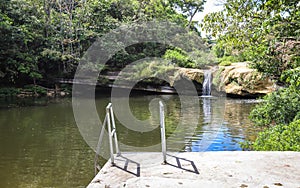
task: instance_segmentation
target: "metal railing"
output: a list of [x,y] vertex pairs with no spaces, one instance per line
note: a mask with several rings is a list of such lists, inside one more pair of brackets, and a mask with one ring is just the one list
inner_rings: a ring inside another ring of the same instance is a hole
[[120,155],[120,151],[119,149],[117,136],[116,132],[116,128],[115,123],[113,110],[112,105],[110,102],[106,108],[106,112],[107,120],[108,130],[109,142],[110,148],[111,164],[114,164],[114,152],[113,143],[113,139],[114,137],[115,147],[117,155]]
[[120,155],[120,152],[118,144],[118,140],[116,132],[116,127],[115,123],[113,110],[112,105],[113,104],[109,103],[106,108],[106,113],[105,118],[103,122],[102,127],[96,149],[96,153],[94,162],[95,172],[96,175],[98,171],[99,171],[101,167],[98,164],[98,160],[102,143],[106,125],[108,130],[109,144],[110,152],[111,164],[114,165],[114,154],[113,141],[114,141],[115,147],[115,148],[117,155]]
[[[120,148],[119,150],[118,140],[116,132],[116,128],[113,109],[111,103],[109,103],[106,108],[106,113],[105,118],[102,125],[103,125],[100,133],[99,138],[96,149],[96,153],[94,163],[95,171],[95,175],[100,170],[100,166],[98,164],[98,160],[100,152],[100,150],[106,126],[107,126],[108,132],[109,143],[110,153],[111,164],[114,165],[114,144],[117,156],[121,155]],[[164,105],[160,100],[159,102],[160,123],[161,137],[162,150],[163,158],[163,164],[167,163],[166,158],[166,145],[165,126]]]
[[159,105],[160,117],[160,121],[161,137],[162,152],[163,156],[163,163],[167,163],[166,158],[166,145],[165,130],[165,123],[164,110],[164,106],[162,102],[160,101],[159,100]]

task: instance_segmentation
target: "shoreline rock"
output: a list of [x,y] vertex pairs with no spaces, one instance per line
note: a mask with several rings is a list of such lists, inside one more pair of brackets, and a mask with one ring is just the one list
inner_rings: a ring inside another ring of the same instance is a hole
[[215,87],[218,92],[224,92],[228,95],[246,97],[255,97],[265,95],[272,92],[276,91],[276,83],[269,78],[264,76],[263,74],[258,72],[254,69],[249,68],[247,62],[241,62],[237,63],[233,63],[229,66],[220,66],[218,70],[214,72],[214,79],[218,79],[213,82]]

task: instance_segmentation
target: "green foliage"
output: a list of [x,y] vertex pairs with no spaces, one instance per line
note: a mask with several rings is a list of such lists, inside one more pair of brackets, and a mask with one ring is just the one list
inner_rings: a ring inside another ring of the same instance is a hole
[[194,16],[199,12],[202,12],[204,7],[203,7],[206,2],[206,0],[170,0],[171,4],[173,4],[177,10],[180,10],[188,19],[189,17],[189,21],[187,25],[187,28],[191,28],[194,23],[193,20],[192,22]]
[[[167,20],[176,23],[181,26],[196,30],[196,23],[191,21],[196,12],[203,11],[204,0],[191,0],[187,1],[177,0],[157,0],[153,1],[145,0],[96,0],[80,1],[76,0],[58,1],[18,0],[2,0],[0,12],[0,62],[0,75],[2,84],[17,84],[22,85],[35,83],[41,80],[54,80],[53,78],[61,77],[72,78],[78,65],[79,60],[95,40],[112,30],[123,24],[137,24],[141,22],[155,19],[160,20]],[[160,57],[165,53],[166,47],[162,45],[150,43],[132,45],[115,55],[108,63],[107,67],[113,70],[117,70],[132,62],[145,57]],[[103,67],[87,64],[87,68],[98,70]],[[122,46],[123,44],[107,41],[112,46],[118,45]]]
[[[21,1],[14,0],[4,2],[4,6],[1,2],[0,19],[0,30],[1,34],[0,41],[0,62],[1,60],[0,69],[1,72],[5,73],[4,80],[13,83],[17,81],[19,77],[26,77],[34,79],[36,78],[40,78],[41,76],[38,69],[38,59],[40,47],[44,40],[42,36],[43,31],[40,23],[38,19],[40,15],[39,16],[38,10],[33,6],[34,2],[33,1],[19,0]],[[28,15],[30,12],[30,16]]]
[[257,150],[270,151],[270,150],[275,151],[300,151],[300,120],[297,120],[287,125],[283,124],[280,124],[273,127],[271,127],[264,131],[259,134],[257,139],[256,140],[253,144],[253,149]]
[[229,66],[233,63],[232,62],[227,60],[228,61],[224,60],[226,61],[221,61],[221,63],[219,63],[219,66]]
[[220,58],[224,56],[225,54],[225,52],[222,46],[222,44],[221,46],[218,42],[218,44],[216,44],[212,47],[212,51],[213,51],[217,58]]
[[213,52],[214,51],[212,51],[208,49],[203,49],[199,50],[196,50],[191,53],[190,57],[195,63],[195,68],[202,68],[206,66],[207,65],[215,65],[217,62],[216,58]]
[[280,90],[269,95],[264,98],[265,102],[260,104],[250,113],[250,117],[256,125],[269,127],[268,129],[260,133],[258,137],[251,147],[256,150],[278,150],[282,151],[285,150],[300,151],[300,142],[299,138],[300,134],[300,93],[300,83],[299,68],[295,68],[284,72],[281,77],[282,80],[289,84],[289,87]]
[[191,68],[201,68],[206,65],[211,65],[216,64],[216,59],[212,51],[211,51],[207,49],[194,50],[193,52],[189,54],[181,49],[179,48],[171,48],[173,49],[168,49],[163,56],[163,58],[171,61],[171,63],[175,65],[180,67]]
[[224,4],[224,10],[219,12],[212,13],[204,17],[203,28],[217,38],[216,50],[218,57],[231,55],[243,57],[247,61],[252,61],[252,67],[273,77],[278,80],[280,76],[285,70],[298,67],[300,65],[299,60],[299,52],[300,44],[299,40],[300,34],[300,5],[298,1],[265,0],[263,1],[251,0],[247,1],[241,0],[227,0]]
[[285,88],[278,91],[270,94],[264,98],[265,102],[259,105],[251,112],[250,117],[257,125],[264,126],[269,126],[272,124],[287,124],[294,120],[296,116],[299,117],[300,107],[300,75],[299,77],[300,69],[298,68],[285,71],[281,78],[289,84],[290,84],[288,88]]
[[[174,66],[171,65],[163,62],[157,61],[149,61],[151,62],[145,61],[147,62],[142,62],[132,67],[133,71],[128,75],[127,76],[135,80],[136,79],[144,78],[159,77],[164,77],[164,75],[170,71],[172,71],[174,70]],[[134,71],[134,75],[133,73]]]
[[4,97],[15,96],[20,93],[20,89],[16,88],[3,87],[5,88],[0,88],[0,97]]
[[174,48],[176,49],[168,49],[165,53],[163,57],[165,59],[169,60],[174,64],[180,67],[191,68],[196,68],[196,63],[190,59],[186,52],[185,52],[179,48]]
[[287,89],[282,89],[277,92],[272,93],[264,97],[264,102],[256,106],[250,114],[250,117],[253,122],[257,125],[262,126],[270,126],[276,124],[287,124],[294,120],[297,114],[300,110],[300,93],[290,89],[291,88],[285,88]]
[[108,63],[109,68],[112,70],[116,69],[119,70],[129,64],[140,59],[142,59],[148,57],[162,57],[166,50],[166,46],[162,44],[149,42],[145,42],[147,43],[140,43],[135,45],[129,46],[115,54]]
[[289,84],[290,89],[295,91],[296,92],[300,90],[300,67],[296,67],[298,68],[288,70],[284,72],[283,73],[281,76],[281,80]]
[[220,62],[220,63],[224,61],[228,61],[233,63],[236,62],[242,62],[246,59],[244,59],[240,56],[224,56],[220,58],[218,58],[218,62]]
[[47,90],[44,87],[31,85],[25,85],[24,88],[20,88],[6,87],[0,89],[0,97],[10,97],[17,96],[17,95],[22,93],[22,92],[34,94],[45,95],[47,94]]
[[37,86],[33,85],[25,85],[23,90],[22,88],[22,91],[34,93],[44,95],[48,94],[47,93],[47,89],[46,89],[43,87],[36,85]]

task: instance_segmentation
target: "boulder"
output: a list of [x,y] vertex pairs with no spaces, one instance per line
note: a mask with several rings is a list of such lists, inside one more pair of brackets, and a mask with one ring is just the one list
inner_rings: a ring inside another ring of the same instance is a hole
[[221,92],[225,92],[227,94],[236,96],[247,97],[254,97],[264,95],[273,92],[276,87],[275,83],[269,78],[262,75],[264,74],[258,72],[254,69],[249,68],[247,62],[241,62],[239,63],[233,63],[229,66],[220,66],[218,70],[214,74],[214,84],[217,90]]
[[186,68],[178,68],[177,71],[174,72],[174,74],[173,78],[169,78],[170,80],[170,85],[173,86],[175,85],[173,84],[183,79],[186,79],[191,80],[197,83],[202,85],[204,78],[204,74],[203,70],[198,69]]

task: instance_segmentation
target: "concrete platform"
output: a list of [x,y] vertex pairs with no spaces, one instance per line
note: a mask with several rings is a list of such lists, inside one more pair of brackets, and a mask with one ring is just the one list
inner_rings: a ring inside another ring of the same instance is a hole
[[109,160],[88,186],[88,188],[101,188],[128,187],[132,188],[143,187],[152,187],[156,188],[165,187],[186,187],[190,188],[197,187],[232,187],[236,188],[255,187],[268,188],[277,187],[300,188],[300,152],[256,152],[236,151],[232,152],[210,152],[198,153],[194,152],[182,153],[169,153],[167,160],[168,164],[162,164],[162,153],[122,153],[122,155],[116,158],[116,165],[112,167]]

